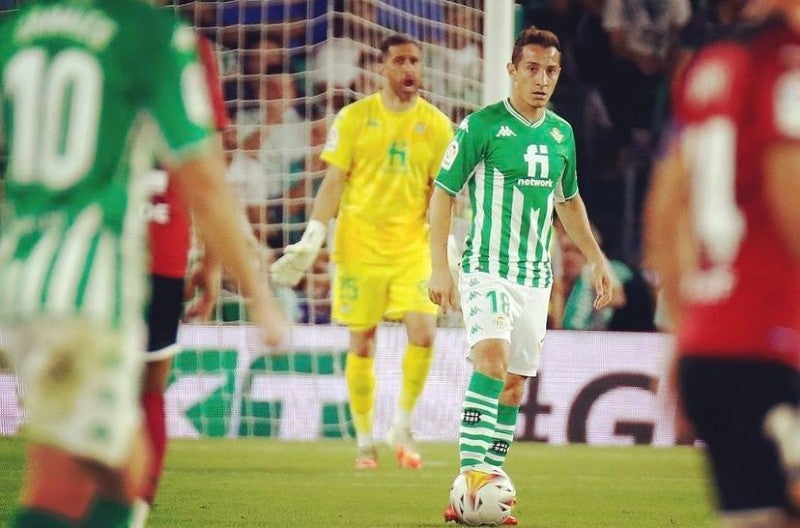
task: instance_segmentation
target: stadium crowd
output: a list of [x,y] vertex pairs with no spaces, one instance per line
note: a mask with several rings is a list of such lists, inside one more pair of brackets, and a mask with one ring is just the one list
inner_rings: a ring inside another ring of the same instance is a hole
[[[252,1],[167,0],[161,3],[177,10],[215,44],[231,126],[223,134],[228,163],[228,178],[244,203],[255,234],[262,243],[267,264],[274,261],[284,247],[298,241],[306,225],[314,198],[326,168],[319,158],[332,118],[340,108],[380,88],[378,42],[397,30],[418,39],[423,45],[424,73],[423,95],[456,123],[482,104],[483,0],[370,0]],[[617,309],[632,302],[647,315],[653,312],[655,279],[641,260],[641,207],[663,131],[669,127],[668,86],[676,71],[708,35],[730,24],[744,0],[517,0],[517,29],[532,24],[555,31],[562,44],[564,56],[560,86],[550,105],[575,127],[582,194],[606,253],[614,260],[619,280]],[[612,322],[613,306],[604,313],[583,313],[581,320],[569,316],[582,313],[580,287],[571,300],[572,284],[580,285],[581,263],[570,263],[570,248],[557,243],[553,249],[556,280],[550,328],[621,329],[649,330],[654,325],[649,315],[634,321]],[[308,276],[296,289],[278,288],[288,316],[297,322],[330,323],[329,255],[324,250]],[[227,280],[221,318],[238,320],[241,306],[234,282]],[[16,0],[2,0],[0,11],[14,8]],[[442,324],[455,324],[456,318],[443,318]]]
[[[483,2],[341,0],[333,3],[335,10],[329,14],[327,0],[304,2],[218,2],[177,0],[176,7],[217,46],[228,110],[234,126],[224,135],[229,154],[229,178],[246,205],[254,231],[265,246],[268,260],[273,260],[286,245],[299,241],[325,169],[318,159],[333,115],[345,105],[379,88],[377,42],[394,31],[404,32],[422,41],[425,67],[424,95],[456,123],[481,104]],[[677,69],[710,29],[726,21],[726,13],[742,0],[524,0],[518,3],[518,27],[534,24],[555,31],[564,47],[563,75],[551,106],[576,129],[580,180],[587,207],[620,279],[617,308],[633,302],[638,313],[653,314],[653,278],[640,260],[641,207],[654,156],[669,119],[668,85]],[[583,314],[580,322],[580,290],[570,299],[573,284],[580,283],[580,263],[570,268],[570,247],[554,247],[566,257],[554,259],[562,283],[556,286],[550,324],[552,328],[622,329],[652,330],[651,316],[612,323],[613,306],[603,314]],[[330,321],[328,257],[324,251],[309,276],[297,289],[281,291],[287,310],[296,321],[322,323]]]

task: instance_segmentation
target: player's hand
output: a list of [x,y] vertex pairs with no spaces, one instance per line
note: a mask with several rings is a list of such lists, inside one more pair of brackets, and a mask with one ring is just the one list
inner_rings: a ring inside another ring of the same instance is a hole
[[265,344],[271,347],[276,347],[282,343],[288,330],[288,324],[285,316],[277,301],[266,284],[257,294],[247,299],[247,312],[248,318],[251,322],[262,330],[262,337]]
[[596,262],[592,266],[593,283],[595,288],[596,294],[593,304],[593,307],[598,310],[610,304],[613,297],[613,291],[614,277],[609,263],[607,259],[603,258],[600,262]]
[[296,286],[311,266],[319,253],[325,238],[326,226],[318,221],[311,219],[300,241],[285,248],[284,255],[270,266],[272,277],[275,283],[288,287]]
[[431,301],[442,307],[444,314],[451,310],[460,310],[458,294],[456,287],[450,271],[447,267],[443,269],[434,269],[431,275],[428,285],[428,294]]
[[186,308],[184,317],[187,321],[204,322],[209,321],[220,294],[221,274],[221,266],[219,262],[208,257],[203,257],[190,271],[184,287],[184,298],[192,301]]

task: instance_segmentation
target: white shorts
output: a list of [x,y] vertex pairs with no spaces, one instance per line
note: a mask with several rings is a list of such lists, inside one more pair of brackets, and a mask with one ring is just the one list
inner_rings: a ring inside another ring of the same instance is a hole
[[508,372],[522,376],[536,376],[544,341],[551,287],[541,288],[525,286],[481,272],[467,273],[462,272],[459,277],[459,288],[461,303],[467,338],[470,347],[485,339],[504,339],[510,343],[510,352]]
[[21,402],[27,416],[23,431],[32,442],[54,446],[76,456],[94,460],[114,468],[123,466],[128,461],[141,421],[139,402],[142,363],[143,331],[126,332],[80,318],[62,319],[49,318],[21,324],[8,325],[3,328],[3,335],[20,383]]

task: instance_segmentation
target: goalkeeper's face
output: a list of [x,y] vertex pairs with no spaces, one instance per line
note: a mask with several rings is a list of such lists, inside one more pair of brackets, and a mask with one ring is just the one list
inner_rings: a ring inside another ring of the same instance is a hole
[[419,47],[411,42],[397,45],[390,46],[382,64],[382,73],[385,79],[385,85],[398,97],[402,100],[407,100],[417,95],[421,83],[422,67]]

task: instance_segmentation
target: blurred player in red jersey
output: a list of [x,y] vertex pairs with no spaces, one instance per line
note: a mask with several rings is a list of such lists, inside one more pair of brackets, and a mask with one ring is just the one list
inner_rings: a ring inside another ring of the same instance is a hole
[[[791,489],[792,461],[800,437],[787,438],[794,426],[794,411],[800,397],[800,214],[795,198],[800,192],[800,32],[791,21],[800,4],[795,0],[752,0],[750,13],[771,19],[747,42],[719,42],[700,51],[675,85],[675,109],[679,131],[653,182],[647,205],[647,238],[653,261],[662,277],[667,305],[675,321],[678,352],[677,381],[684,407],[700,438],[705,441],[724,527],[773,528],[800,526],[800,510]],[[791,409],[786,427],[777,427],[775,409]]]
[[[147,315],[148,337],[141,401],[148,435],[152,449],[152,456],[141,500],[137,501],[132,527],[144,527],[155,497],[163,469],[167,440],[164,395],[171,368],[172,359],[180,350],[177,340],[178,328],[182,316],[189,320],[208,321],[219,294],[221,270],[217,259],[205,254],[194,267],[186,281],[188,257],[191,244],[190,213],[174,182],[165,171],[155,171],[149,221],[151,264],[151,297]],[[209,41],[204,36],[198,36],[198,55],[202,62],[214,115],[214,124],[218,132],[225,130],[229,123],[220,87],[215,53]],[[184,299],[192,296],[196,290],[199,294],[184,312]]]

